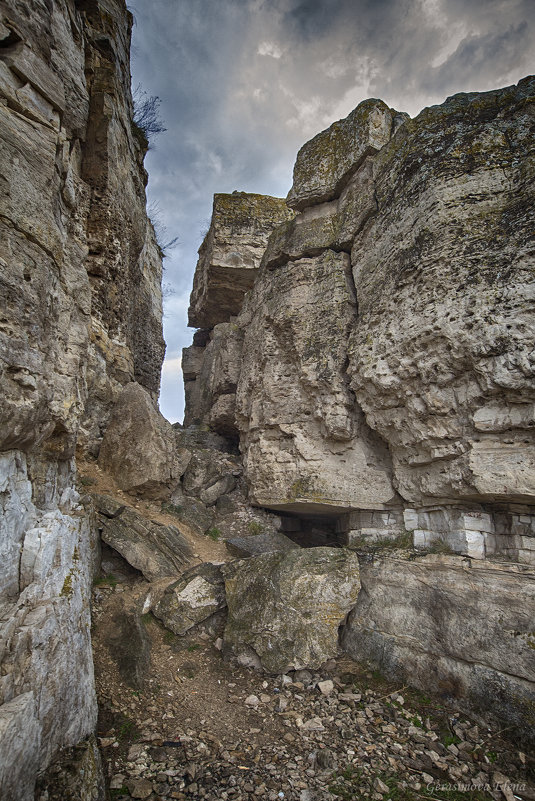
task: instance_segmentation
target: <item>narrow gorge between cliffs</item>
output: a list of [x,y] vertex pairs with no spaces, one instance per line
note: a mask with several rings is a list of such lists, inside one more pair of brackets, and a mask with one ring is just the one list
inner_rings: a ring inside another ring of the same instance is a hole
[[535,367],[534,324],[535,77],[488,92],[455,95],[411,118],[378,99],[368,99],[299,149],[287,199],[236,191],[214,195],[211,223],[199,251],[189,310],[192,341],[182,358],[186,403],[184,424],[172,424],[159,413],[158,399],[165,346],[162,333],[162,254],[146,210],[145,132],[135,123],[130,83],[131,14],[122,0],[56,0],[29,13],[23,0],[0,1],[0,202],[2,307],[0,321],[0,798],[4,801],[104,801],[134,798],[227,801],[332,801],[339,798],[379,801],[535,801]]

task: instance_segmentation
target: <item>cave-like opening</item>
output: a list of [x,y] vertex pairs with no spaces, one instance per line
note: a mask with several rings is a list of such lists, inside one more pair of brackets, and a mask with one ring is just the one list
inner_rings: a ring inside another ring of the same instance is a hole
[[303,548],[320,547],[342,547],[345,543],[345,535],[341,531],[338,515],[303,513],[299,514],[295,513],[281,513],[281,531],[289,538]]

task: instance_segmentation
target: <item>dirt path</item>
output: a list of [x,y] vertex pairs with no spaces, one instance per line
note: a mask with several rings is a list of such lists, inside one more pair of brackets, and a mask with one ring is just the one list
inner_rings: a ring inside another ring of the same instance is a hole
[[403,801],[481,801],[486,798],[534,801],[533,759],[458,711],[444,708],[421,695],[387,683],[347,659],[335,660],[319,673],[302,671],[286,676],[268,676],[229,664],[218,649],[223,620],[208,628],[200,626],[186,637],[176,637],[150,615],[142,617],[144,649],[150,645],[150,665],[138,690],[127,684],[122,677],[110,635],[124,606],[139,601],[147,585],[142,579],[131,577],[114,587],[106,584],[94,587],[94,654],[100,709],[99,731],[113,798],[183,799],[230,801],[327,801],[339,798]]

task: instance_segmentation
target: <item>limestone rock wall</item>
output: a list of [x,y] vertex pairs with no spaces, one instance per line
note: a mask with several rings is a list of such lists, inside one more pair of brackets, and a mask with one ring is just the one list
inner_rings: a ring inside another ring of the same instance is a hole
[[129,63],[131,17],[123,0],[70,0],[33,4],[11,0],[0,4],[0,225],[3,247],[0,256],[1,313],[0,330],[0,496],[3,510],[0,579],[1,634],[0,643],[0,794],[3,799],[31,799],[36,776],[61,748],[73,746],[92,732],[97,718],[90,641],[90,584],[97,546],[89,512],[82,507],[75,486],[75,449],[96,451],[113,406],[124,384],[137,380],[156,399],[164,347],[161,330],[160,255],[145,210],[143,155],[147,144],[132,122]]
[[240,192],[229,194],[218,194],[214,196],[213,210],[210,227],[199,250],[199,260],[195,274],[189,312],[189,324],[199,328],[209,329],[239,313],[244,295],[253,285],[269,235],[277,225],[293,215],[284,202],[279,198]]
[[348,255],[327,249],[320,256],[299,259],[263,273],[247,302],[247,312],[252,318],[245,331],[237,396],[237,420],[252,503],[276,509],[316,511],[331,507],[334,511],[349,508],[380,508],[395,500],[388,455],[378,438],[369,429],[350,389],[346,373],[347,363],[346,342],[356,318],[356,306],[350,280]]
[[534,399],[533,306],[535,287],[531,210],[534,199],[534,80],[527,79],[515,87],[488,93],[455,96],[440,106],[424,110],[415,120],[407,121],[375,158],[373,171],[377,210],[352,241],[351,259],[360,316],[349,341],[351,384],[371,426],[388,442],[392,454],[397,488],[406,501],[419,504],[461,499],[532,503],[535,484],[535,444],[532,420]]
[[343,647],[351,655],[400,680],[444,697],[465,698],[475,707],[513,727],[513,736],[526,742],[534,742],[535,661],[533,654],[535,639],[532,623],[535,573],[528,565],[494,561],[490,562],[449,555],[430,555],[410,560],[397,554],[360,560],[361,593],[343,634]]
[[229,194],[215,194],[210,227],[200,248],[189,310],[189,325],[202,329],[195,334],[193,345],[183,351],[183,369],[186,396],[185,425],[204,423],[227,435],[235,434],[235,396],[241,350],[241,337],[233,318],[240,313],[246,292],[253,287],[269,236],[277,225],[292,218],[293,214],[282,199],[240,192]]
[[[362,591],[343,638],[347,651],[429,691],[466,697],[489,712],[489,698],[496,699],[494,713],[528,731],[531,725],[535,682],[532,634],[535,551],[534,394],[534,260],[532,222],[534,181],[535,79],[493,92],[457,95],[413,119],[371,99],[308,143],[299,151],[287,203],[295,212],[272,230],[252,288],[234,309],[232,319],[195,334],[194,345],[185,355],[186,388],[195,375],[195,391],[187,393],[187,420],[210,427],[239,443],[250,504],[282,514],[282,530],[303,546],[336,541],[360,552]],[[397,548],[405,556],[371,558],[368,551]],[[241,248],[237,230],[227,226],[227,248]],[[205,293],[217,292],[215,280],[203,273]]]
[[[287,202],[297,213],[273,229],[255,282],[234,320],[214,328],[205,351],[194,346],[185,357],[186,377],[197,376],[194,393],[187,393],[187,421],[203,422],[239,439],[252,503],[272,509],[340,516],[337,525],[349,542],[370,534],[392,538],[409,532],[420,548],[442,539],[454,550],[478,558],[498,554],[534,563],[533,508],[535,485],[533,446],[533,259],[529,218],[533,200],[533,79],[527,78],[514,87],[487,93],[455,96],[411,119],[376,100],[365,101],[345,119],[319,134],[299,151]],[[241,248],[236,230],[226,227],[227,247]],[[358,523],[365,509],[375,514],[373,526]],[[218,291],[208,277],[205,292]]]

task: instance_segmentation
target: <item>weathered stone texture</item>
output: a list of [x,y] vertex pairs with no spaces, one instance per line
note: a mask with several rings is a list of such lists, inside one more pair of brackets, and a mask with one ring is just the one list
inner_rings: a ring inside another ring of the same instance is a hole
[[136,380],[156,395],[163,352],[160,288],[161,260],[145,210],[143,146],[131,124],[129,53],[131,17],[123,0],[39,3],[5,0],[0,5],[0,236],[3,246],[0,261],[0,452],[3,514],[0,595],[2,623],[0,697],[0,764],[18,767],[0,776],[0,796],[21,801],[32,798],[36,772],[44,770],[60,748],[70,747],[93,732],[96,716],[90,641],[89,591],[96,548],[88,513],[78,504],[73,457],[76,446],[96,452],[111,409],[124,383]]
[[490,563],[450,555],[430,555],[413,560],[383,556],[361,562],[360,573],[362,592],[345,628],[342,643],[345,650],[356,659],[365,661],[401,681],[407,680],[424,691],[455,698],[467,697],[474,705],[518,728],[517,735],[533,740],[533,707],[535,696],[535,636],[533,630],[533,600],[535,596],[535,573],[528,566],[495,562]]
[[181,446],[180,435],[160,413],[148,392],[136,382],[125,386],[118,398],[102,440],[98,460],[99,465],[113,476],[119,488],[148,497],[168,497],[176,487],[191,458],[191,451]]
[[65,801],[71,799],[78,801],[105,801],[107,796],[99,749],[95,737],[91,736],[76,746],[63,752],[58,760],[50,765],[46,772],[38,777],[35,797],[35,801]]
[[150,581],[179,574],[187,567],[192,554],[187,540],[177,527],[164,525],[147,519],[128,506],[123,506],[111,497],[94,493],[92,497],[99,519],[98,524],[102,540],[123,556],[130,565],[141,572]]
[[237,435],[235,416],[235,394],[240,371],[240,366],[243,332],[233,318],[231,322],[216,324],[209,335],[209,340],[204,348],[193,346],[183,349],[183,367],[186,396],[185,425],[206,424],[219,433],[232,437]]
[[526,79],[516,86],[490,93],[455,96],[442,105],[424,110],[415,120],[407,121],[374,160],[377,213],[356,237],[351,256],[359,313],[350,341],[350,381],[368,422],[388,443],[393,456],[396,487],[406,501],[423,504],[439,498],[526,502],[533,498],[535,487],[535,444],[530,423],[534,398],[533,321],[534,274],[531,211],[534,200],[534,79]]
[[[532,76],[509,88],[481,94],[457,95],[411,119],[372,99],[300,149],[287,202],[298,214],[281,222],[271,234],[255,281],[236,317],[198,337],[185,359],[189,422],[213,426],[234,442],[238,438],[251,503],[285,513],[283,529],[303,545],[334,538],[354,548],[411,547],[411,559],[382,558],[362,565],[364,588],[344,640],[349,651],[427,690],[468,697],[477,706],[488,709],[492,697],[496,714],[525,730],[533,723],[534,663],[529,620],[533,620],[533,568],[535,564],[534,317],[533,248],[535,80]],[[255,593],[274,603],[255,568],[283,555],[254,557],[228,570],[229,617],[227,639],[245,659],[281,670],[292,658],[269,661],[287,645],[270,648],[262,639],[262,625],[271,637],[271,620],[248,608]],[[245,617],[233,630],[233,593]],[[463,555],[423,557],[419,550]],[[229,225],[228,247],[241,247]],[[253,594],[242,598],[240,586],[248,586]]]
[[211,224],[199,251],[199,260],[195,274],[189,312],[189,324],[196,327],[209,329],[218,323],[226,322],[240,311],[244,295],[253,285],[269,235],[278,224],[291,217],[292,213],[282,199],[260,195],[237,192],[230,194],[215,194]]
[[367,156],[377,153],[389,140],[395,127],[408,117],[391,109],[381,100],[370,99],[363,102],[346,118],[336,122],[304,145],[298,153],[294,170],[293,185],[288,195],[287,202],[290,207],[300,211],[307,207],[328,201],[338,196],[353,174]]
[[350,278],[348,254],[326,250],[320,256],[292,261],[274,270],[264,269],[246,305],[250,321],[245,331],[241,370],[237,396],[237,418],[241,436],[241,447],[252,500],[260,506],[306,511],[319,506],[338,508],[378,508],[394,500],[388,456],[378,438],[369,430],[349,388],[347,376],[347,340],[356,320],[356,307]]
[[96,722],[96,706],[90,636],[90,590],[96,543],[83,509],[70,485],[71,477],[68,472],[48,467],[47,502],[41,509],[33,503],[28,465],[32,469],[34,463],[18,450],[0,454],[3,514],[0,519],[0,540],[8,545],[3,549],[2,574],[3,582],[0,602],[2,671],[0,682],[0,765],[11,767],[5,772],[0,771],[2,798],[32,799],[36,772],[46,766],[60,747],[73,745],[92,732]]
[[356,602],[360,587],[358,559],[355,554],[343,549],[315,548],[265,554],[229,564],[223,568],[228,609],[228,618],[224,636],[225,645],[245,662],[255,662],[271,673],[285,672],[291,669],[316,668],[338,653],[338,629]]
[[224,581],[220,566],[210,563],[205,563],[188,570],[177,580],[167,585],[164,589],[159,591],[157,587],[152,588],[145,604],[164,624],[169,629],[178,635],[183,635],[196,625],[225,608],[226,604]]
[[261,531],[258,533],[247,536],[226,538],[225,544],[229,552],[233,555],[242,559],[267,553],[272,553],[280,551],[285,552],[299,547],[296,543],[280,532],[276,531],[265,532]]

